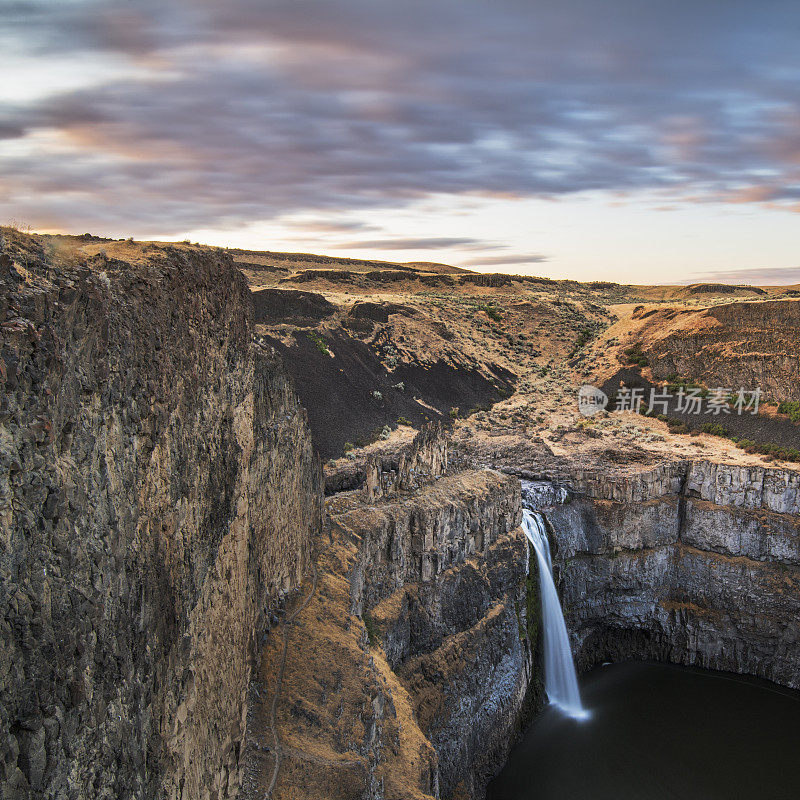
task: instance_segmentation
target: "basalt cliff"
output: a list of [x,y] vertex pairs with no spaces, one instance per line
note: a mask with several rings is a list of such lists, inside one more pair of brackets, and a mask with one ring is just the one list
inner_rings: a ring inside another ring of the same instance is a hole
[[38,239],[7,231],[3,239],[0,482],[2,676],[0,680],[0,794],[6,798],[63,798],[404,797],[479,797],[539,697],[534,675],[535,611],[528,603],[528,553],[520,528],[519,482],[492,471],[448,470],[447,440],[435,425],[388,452],[345,464],[326,479],[336,492],[324,503],[325,480],[306,420],[279,353],[255,332],[253,302],[243,277],[225,253],[166,247],[115,254],[54,253]]
[[3,385],[0,497],[2,540],[0,717],[4,796],[10,798],[231,797],[238,791],[246,702],[254,655],[272,610],[309,570],[312,542],[321,525],[322,488],[302,411],[274,352],[251,344],[252,308],[246,283],[226,259],[168,250],[137,262],[100,257],[55,265],[34,239],[15,237],[5,243],[0,314],[4,321],[0,375]]
[[653,659],[760,676],[789,687],[800,686],[800,474],[781,469],[743,468],[700,460],[674,463],[646,472],[613,477],[577,473],[544,501],[532,504],[544,507],[557,548],[556,559],[565,610],[579,667],[586,669],[606,661]]

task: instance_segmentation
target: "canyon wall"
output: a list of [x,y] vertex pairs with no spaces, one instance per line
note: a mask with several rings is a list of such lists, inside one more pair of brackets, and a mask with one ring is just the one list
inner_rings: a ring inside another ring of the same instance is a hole
[[767,394],[779,400],[794,400],[800,376],[799,338],[800,322],[800,302],[792,300],[761,301],[728,303],[699,311],[686,309],[658,309],[647,312],[642,321],[644,329],[654,332],[654,338],[647,349],[647,357],[655,378],[663,380],[673,375],[689,376],[703,381],[708,387],[727,387],[735,390],[741,387],[760,387]]
[[543,699],[534,660],[539,610],[520,518],[519,482],[494,471],[448,470],[448,444],[439,425],[424,429],[416,438],[344,463],[327,477],[330,496],[323,508],[323,475],[311,444],[306,418],[275,351],[254,331],[252,298],[227,255],[207,248],[120,243],[94,255],[46,246],[46,240],[3,230],[1,269],[0,430],[0,798],[160,798],[202,800],[241,797],[481,798],[524,722]]
[[[557,577],[579,667],[586,669],[605,660],[652,658],[754,674],[800,689],[800,472],[689,461],[594,469],[528,440],[515,439],[505,452],[454,452],[437,425],[425,429],[412,441],[394,440],[326,466],[324,477],[312,448],[306,418],[276,353],[254,332],[252,299],[228,256],[206,248],[118,245],[114,256],[48,253],[36,237],[3,234],[0,268],[0,783],[1,798],[169,798],[173,800],[329,798],[480,800],[522,726],[544,701],[536,658],[539,617],[537,582],[521,528],[519,480],[475,464],[521,464],[557,484],[535,494],[549,519]],[[753,318],[750,328],[766,329],[771,321]],[[719,380],[736,384],[739,373],[729,372]]]
[[705,461],[672,462],[651,470],[625,476],[592,474],[577,469],[567,481],[570,502],[550,505],[546,512],[556,546],[555,560],[567,618],[579,667],[586,669],[599,663],[634,658],[651,658],[761,676],[787,686],[800,686],[800,473],[791,470],[732,466]]
[[[488,780],[500,769],[515,737],[541,699],[541,680],[532,680],[539,609],[535,593],[528,595],[528,546],[521,530],[519,481],[490,470],[447,473],[446,445],[436,430],[423,431],[399,459],[370,460],[362,474],[363,486],[328,497],[326,531],[321,540],[314,581],[308,581],[302,596],[266,638],[261,657],[257,700],[250,704],[244,798],[286,798],[481,798]],[[341,484],[331,474],[328,485]],[[386,471],[374,473],[380,462]]]
[[0,796],[10,798],[220,798],[237,796],[250,672],[268,614],[309,568],[312,537],[321,521],[321,476],[310,446],[306,419],[272,350],[251,345],[252,307],[247,286],[226,255],[187,248],[131,248],[130,259],[73,255],[61,260],[34,238],[4,231],[0,261],[0,321],[2,325],[0,427],[0,632]]

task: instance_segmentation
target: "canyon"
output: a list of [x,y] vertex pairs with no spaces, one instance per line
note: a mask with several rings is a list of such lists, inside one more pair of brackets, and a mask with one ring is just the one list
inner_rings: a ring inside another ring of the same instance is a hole
[[[775,399],[790,399],[798,362],[784,344],[798,306],[794,300],[735,291],[727,303],[686,310],[687,324],[656,340],[640,327],[665,311],[655,289],[486,276],[430,265],[332,264],[309,257],[75,237],[38,237],[3,228],[1,283],[0,614],[0,796],[10,798],[446,798],[480,800],[523,729],[545,704],[537,565],[521,526],[523,507],[543,512],[572,649],[580,672],[607,661],[650,659],[754,675],[800,689],[800,471],[711,436],[673,436],[661,420],[607,413],[582,421],[574,408],[574,389],[585,379],[599,383],[621,364],[615,355],[633,340],[643,342],[652,380],[676,371],[751,382],[764,378]],[[733,314],[749,306],[733,357]]]
[[567,485],[564,503],[551,505],[545,510],[557,548],[555,564],[560,573],[563,601],[578,666],[585,670],[602,663],[638,659],[653,659],[763,677],[788,687],[800,688],[800,518],[800,474],[788,470],[738,467],[699,461],[677,463],[626,477],[580,476]]

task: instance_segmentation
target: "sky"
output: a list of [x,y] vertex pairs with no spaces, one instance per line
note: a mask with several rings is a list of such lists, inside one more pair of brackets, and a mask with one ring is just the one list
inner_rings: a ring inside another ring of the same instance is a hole
[[800,4],[793,0],[669,0],[211,0],[0,0],[0,221],[46,231],[171,240],[397,261],[440,261],[479,270],[638,283],[677,283],[698,280],[776,284],[800,283]]

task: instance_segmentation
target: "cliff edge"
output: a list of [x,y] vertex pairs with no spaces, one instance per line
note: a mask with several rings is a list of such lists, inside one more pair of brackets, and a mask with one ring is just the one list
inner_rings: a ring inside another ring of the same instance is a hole
[[252,345],[252,305],[245,281],[226,254],[175,247],[130,246],[124,255],[59,253],[36,238],[3,229],[0,253],[0,535],[3,539],[0,560],[0,796],[11,798],[231,797],[237,795],[247,690],[257,646],[270,611],[297,585],[309,565],[311,541],[321,522],[321,475],[309,439],[306,418],[273,351]]

